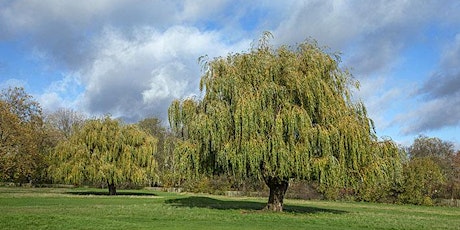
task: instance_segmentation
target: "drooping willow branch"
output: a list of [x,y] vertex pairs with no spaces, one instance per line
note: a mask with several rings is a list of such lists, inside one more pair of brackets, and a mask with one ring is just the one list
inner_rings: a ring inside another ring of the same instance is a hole
[[244,177],[251,176],[264,177],[293,178],[315,180],[322,186],[343,187],[356,187],[365,183],[372,183],[376,181],[388,181],[395,170],[400,166],[398,150],[394,143],[390,141],[379,142],[374,130],[372,120],[368,118],[367,112],[362,102],[352,100],[351,90],[360,86],[349,72],[339,67],[340,56],[328,54],[314,42],[308,40],[294,48],[283,46],[272,50],[266,39],[262,39],[258,47],[254,47],[247,53],[230,54],[205,63],[204,73],[200,83],[200,89],[205,92],[204,98],[200,100],[193,99],[177,100],[172,103],[169,109],[169,118],[172,129],[184,139],[175,150],[180,158],[183,169],[190,174],[223,172]]

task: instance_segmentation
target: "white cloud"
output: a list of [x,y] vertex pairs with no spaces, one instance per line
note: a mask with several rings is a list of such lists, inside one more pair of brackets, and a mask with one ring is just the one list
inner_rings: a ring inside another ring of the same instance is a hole
[[406,114],[402,114],[396,117],[396,122],[403,124],[401,130],[403,134],[412,134],[423,133],[429,131],[437,130],[448,127],[460,127],[460,94],[456,94],[454,98],[440,98],[428,101],[423,103],[416,109]]
[[129,120],[135,120],[150,114],[154,114],[166,118],[167,108],[173,98],[181,98],[197,92],[200,75],[200,67],[197,61],[198,57],[207,54],[212,57],[224,55],[233,50],[238,50],[242,47],[248,45],[249,41],[245,41],[235,44],[226,44],[218,32],[203,32],[193,27],[176,26],[162,32],[150,27],[137,28],[132,34],[126,34],[116,28],[110,27],[106,28],[102,36],[95,40],[96,55],[92,64],[82,71],[82,82],[87,87],[83,95],[85,105],[89,112],[99,114],[108,112],[117,116],[122,116]]
[[46,88],[42,94],[36,96],[37,100],[45,111],[50,112],[54,111],[60,108],[65,108],[80,109],[79,98],[81,93],[81,89],[80,76],[77,74],[67,74],[60,80],[53,82]]
[[[413,86],[401,85],[393,71],[405,60],[398,58],[415,41],[422,41],[430,25],[458,29],[460,25],[460,3],[456,1],[417,1],[384,0],[370,1],[359,0],[348,2],[338,0],[251,1],[206,0],[192,1],[140,1],[106,0],[86,2],[50,0],[16,0],[0,2],[0,41],[11,40],[21,40],[23,49],[35,51],[35,57],[61,72],[65,80],[59,80],[44,91],[40,100],[48,108],[71,104],[94,114],[109,113],[131,120],[153,114],[164,118],[171,99],[197,94],[200,68],[196,58],[207,53],[211,57],[225,55],[229,52],[239,52],[247,50],[251,41],[258,38],[262,30],[272,30],[275,37],[275,44],[296,44],[309,37],[317,39],[320,44],[330,46],[332,51],[342,51],[344,63],[362,83],[360,93],[378,127],[399,126],[406,130],[437,129],[420,119],[416,123],[412,117],[427,113],[427,121],[443,120],[441,111],[449,106],[459,107],[457,93],[448,99],[444,98],[446,93],[454,91],[460,72],[453,67],[458,65],[460,45],[451,45],[445,49],[439,70],[446,69],[450,71],[436,71],[424,84],[426,88],[415,105],[402,110],[406,115],[395,118],[390,113],[397,107],[408,103],[411,99],[403,95]],[[69,81],[69,75],[78,75],[79,79]],[[434,105],[435,100],[446,105],[441,108]],[[455,44],[460,43],[458,36]]]
[[5,89],[11,87],[26,87],[28,83],[23,80],[12,78],[9,79],[5,79],[5,81],[1,82],[0,80],[0,89]]
[[186,71],[187,67],[182,63],[178,62],[176,63],[172,62],[174,63],[166,64],[164,67],[158,68],[152,71],[152,77],[150,81],[150,88],[142,92],[143,102],[147,104],[153,102],[158,99],[162,99],[170,97],[175,98],[179,98],[183,97],[186,90],[187,85],[185,81],[180,81],[175,79],[175,76],[180,76],[187,75]]
[[441,129],[447,127],[460,127],[460,50],[460,34],[457,34],[451,43],[445,46],[444,50],[438,64],[437,68],[416,92],[421,101],[419,107],[412,111],[406,115],[402,116],[397,119],[403,124],[403,133],[415,133],[424,131]]

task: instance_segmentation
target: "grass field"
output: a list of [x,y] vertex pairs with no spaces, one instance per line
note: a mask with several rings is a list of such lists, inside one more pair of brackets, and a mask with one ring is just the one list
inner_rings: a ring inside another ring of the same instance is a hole
[[253,198],[240,198],[194,194],[184,194],[168,193],[145,190],[121,190],[119,196],[113,197],[105,196],[106,190],[90,189],[37,188],[10,188],[0,187],[0,229],[290,229],[445,229],[460,229],[460,209],[447,207],[429,207],[406,205],[398,205],[346,202],[286,200],[285,212],[279,213],[260,211],[264,206],[265,199]]

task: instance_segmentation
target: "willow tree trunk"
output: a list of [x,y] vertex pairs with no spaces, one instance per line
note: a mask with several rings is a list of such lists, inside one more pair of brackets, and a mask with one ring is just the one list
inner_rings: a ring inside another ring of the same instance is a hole
[[266,207],[264,208],[267,210],[283,212],[283,205],[284,197],[286,193],[289,184],[289,180],[287,179],[280,178],[276,177],[267,177],[269,178],[265,178],[265,182],[269,188],[270,189],[270,193],[268,202]]
[[116,195],[116,187],[114,183],[108,183],[109,195]]

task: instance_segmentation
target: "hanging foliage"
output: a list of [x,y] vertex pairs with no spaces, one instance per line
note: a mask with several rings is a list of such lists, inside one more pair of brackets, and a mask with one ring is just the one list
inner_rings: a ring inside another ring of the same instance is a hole
[[107,183],[110,195],[116,195],[116,185],[125,182],[130,182],[136,184],[151,184],[154,179],[156,163],[154,156],[156,152],[157,139],[140,130],[136,125],[122,125],[119,121],[106,117],[107,118],[86,121],[82,128],[73,133],[68,140],[64,141],[57,146],[50,159],[53,162],[49,169],[55,181],[80,184],[85,182],[102,183]]
[[248,53],[238,53],[202,62],[205,70],[200,83],[200,89],[206,93],[201,100],[191,99],[177,100],[172,103],[169,109],[169,118],[171,127],[183,140],[176,149],[183,168],[190,175],[202,173],[225,173],[245,177],[257,177],[264,180],[270,188],[270,197],[267,209],[282,210],[283,198],[290,178],[313,180],[318,182],[323,192],[332,191],[346,187],[358,189],[378,181],[386,181],[392,176],[395,169],[399,167],[398,150],[392,141],[378,142],[372,123],[363,104],[352,100],[351,90],[360,86],[346,70],[339,68],[340,56],[328,54],[313,41],[307,41],[293,48],[284,45],[274,50],[268,43],[271,34],[265,33],[257,47],[252,48]]

